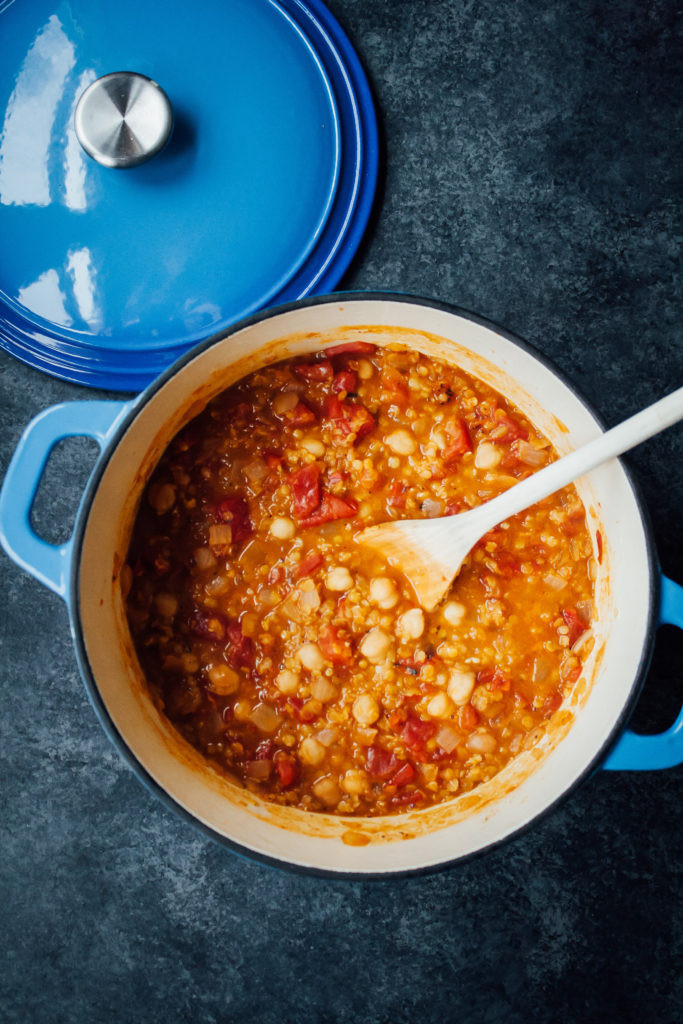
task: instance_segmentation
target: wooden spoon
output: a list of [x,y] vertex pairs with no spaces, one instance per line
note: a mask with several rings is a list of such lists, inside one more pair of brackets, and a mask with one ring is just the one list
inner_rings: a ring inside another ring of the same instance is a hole
[[604,462],[632,448],[683,418],[683,386],[677,390],[588,443],[547,466],[489,501],[469,511],[452,516],[428,519],[395,521],[365,529],[355,538],[361,543],[376,549],[409,579],[423,608],[432,611],[443,597],[473,546],[496,525],[548,496]]

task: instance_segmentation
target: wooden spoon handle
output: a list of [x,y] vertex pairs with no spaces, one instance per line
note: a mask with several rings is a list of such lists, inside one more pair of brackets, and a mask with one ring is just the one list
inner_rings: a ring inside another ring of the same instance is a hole
[[609,430],[597,438],[542,469],[481,507],[487,510],[490,523],[487,530],[520,511],[527,508],[575,480],[604,462],[625,452],[677,422],[683,418],[683,386],[667,396]]

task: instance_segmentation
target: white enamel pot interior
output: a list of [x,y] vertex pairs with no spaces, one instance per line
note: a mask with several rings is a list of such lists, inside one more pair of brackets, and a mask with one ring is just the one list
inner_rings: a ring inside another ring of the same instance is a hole
[[258,316],[196,349],[143,394],[100,462],[83,505],[76,536],[72,610],[80,663],[92,698],[105,727],[140,776],[168,802],[224,842],[260,858],[315,871],[359,875],[425,870],[486,849],[525,827],[569,792],[597,764],[621,729],[634,700],[650,654],[656,584],[648,535],[638,501],[622,465],[614,460],[577,482],[593,537],[599,529],[604,543],[596,584],[598,614],[593,647],[583,675],[538,745],[520,755],[492,780],[444,805],[385,818],[351,819],[282,808],[263,801],[218,775],[182,740],[152,705],[142,679],[127,626],[118,581],[140,495],[159,457],[176,432],[216,394],[256,367],[352,339],[367,339],[380,346],[397,342],[458,365],[510,398],[563,454],[597,436],[601,427],[575,391],[529,349],[490,324],[437,304],[408,298],[360,294],[315,299]]

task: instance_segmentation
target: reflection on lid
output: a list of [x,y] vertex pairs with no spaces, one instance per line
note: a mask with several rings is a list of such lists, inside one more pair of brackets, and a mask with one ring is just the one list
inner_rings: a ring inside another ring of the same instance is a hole
[[86,70],[80,75],[71,99],[66,138],[55,140],[64,144],[64,186],[50,182],[50,154],[53,132],[59,107],[69,89],[69,76],[76,63],[75,49],[58,18],[54,14],[38,33],[23,62],[7,107],[0,143],[0,203],[7,205],[25,205],[48,206],[53,199],[61,199],[71,210],[84,210],[86,206],[86,157],[78,142],[73,125],[73,116],[78,99],[83,91],[96,77],[94,71]]
[[74,115],[79,98],[85,90],[96,78],[95,72],[88,68],[80,77],[75,91],[67,125],[67,135],[64,159],[64,203],[70,209],[76,211],[85,210],[87,206],[86,195],[86,162],[87,158],[78,140],[74,125]]
[[72,278],[73,286],[73,294],[78,311],[82,319],[94,333],[101,328],[103,321],[102,309],[98,306],[95,296],[95,275],[90,250],[85,247],[81,249],[70,252],[68,256],[67,271]]
[[55,269],[48,269],[35,282],[19,290],[18,299],[21,304],[38,315],[62,326],[72,326],[73,320],[66,310],[66,295],[61,288],[58,274]]
[[96,298],[96,279],[90,250],[85,247],[68,253],[65,271],[60,274],[56,268],[48,269],[35,281],[19,290],[18,300],[21,305],[35,314],[61,326],[99,331],[103,322],[103,311]]

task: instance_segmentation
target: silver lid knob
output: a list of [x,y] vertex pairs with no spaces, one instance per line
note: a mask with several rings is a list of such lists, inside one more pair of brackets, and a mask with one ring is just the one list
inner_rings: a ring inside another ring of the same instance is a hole
[[148,160],[162,149],[169,137],[173,122],[171,106],[167,96],[158,84],[144,75],[131,72],[115,72],[99,78],[86,89],[79,99],[75,113],[75,130],[80,143],[87,153],[102,165],[113,168],[129,168]]

